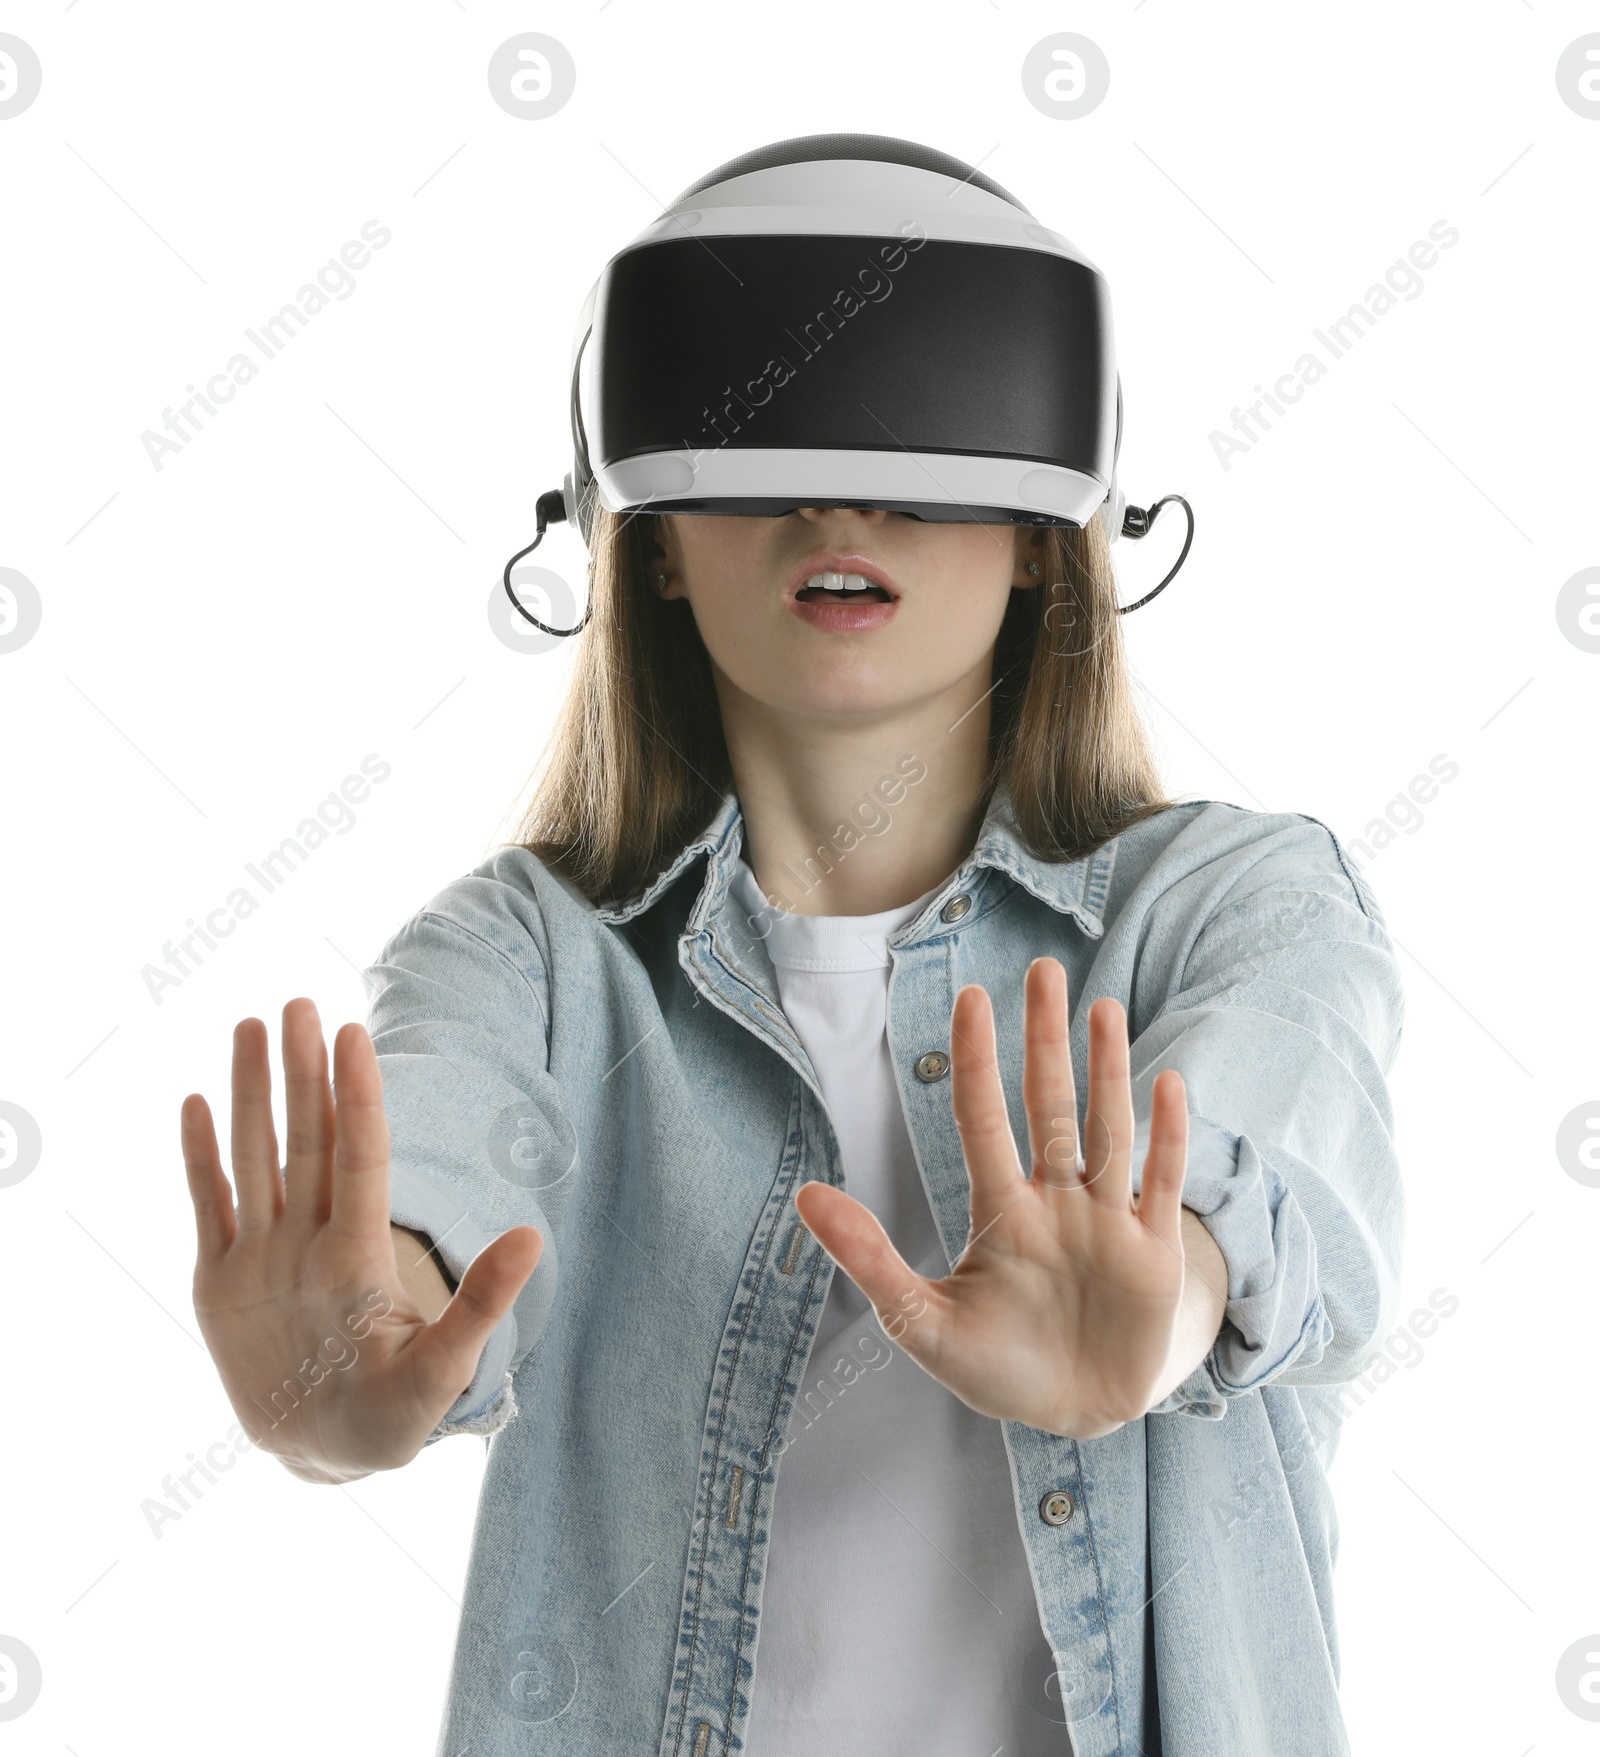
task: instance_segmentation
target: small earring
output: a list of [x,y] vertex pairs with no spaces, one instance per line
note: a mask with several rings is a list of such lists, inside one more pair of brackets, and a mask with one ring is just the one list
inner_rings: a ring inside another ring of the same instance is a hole
[[1041,572],[1040,564],[1031,562],[1027,564],[1026,571],[1032,577],[1039,577]]
[[658,574],[656,577],[656,588],[658,592],[666,589],[668,582],[668,576],[664,574]]

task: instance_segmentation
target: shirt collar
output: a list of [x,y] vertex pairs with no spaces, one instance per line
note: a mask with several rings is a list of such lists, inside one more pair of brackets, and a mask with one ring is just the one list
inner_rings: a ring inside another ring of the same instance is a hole
[[[1092,939],[1104,935],[1103,914],[1118,845],[1115,837],[1083,857],[1065,861],[1043,861],[1030,854],[1020,838],[1008,788],[1002,779],[995,788],[971,853],[929,904],[930,910],[950,896],[971,887],[981,867],[1001,872],[1049,906],[1074,917]],[[686,931],[699,932],[722,902],[742,845],[743,817],[735,792],[727,790],[710,822],[636,896],[593,906],[595,918],[609,924],[624,925],[653,905],[698,855],[708,855],[708,873],[686,925]]]

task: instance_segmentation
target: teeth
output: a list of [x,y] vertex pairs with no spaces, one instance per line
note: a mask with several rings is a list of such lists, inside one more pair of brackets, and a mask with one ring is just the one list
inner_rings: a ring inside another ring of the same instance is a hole
[[877,586],[877,582],[855,573],[821,572],[808,577],[804,587],[823,589],[831,591],[867,590]]

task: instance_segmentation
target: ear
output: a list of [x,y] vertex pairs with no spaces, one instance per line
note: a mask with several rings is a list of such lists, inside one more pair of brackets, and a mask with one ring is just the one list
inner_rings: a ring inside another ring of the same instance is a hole
[[[1015,526],[1015,561],[1012,585],[1014,589],[1024,589],[1045,584],[1048,535],[1048,526]],[[1030,573],[1030,564],[1038,571]]]
[[[650,514],[650,527],[646,534],[644,546],[648,560],[647,579],[653,594],[665,599],[681,595],[681,550],[675,521],[669,513]],[[668,585],[656,592],[657,576],[666,576]]]

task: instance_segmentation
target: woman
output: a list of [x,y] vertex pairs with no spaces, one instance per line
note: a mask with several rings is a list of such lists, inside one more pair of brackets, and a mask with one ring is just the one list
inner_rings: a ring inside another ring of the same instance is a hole
[[519,839],[443,890],[392,937],[368,972],[372,1029],[340,1028],[330,1094],[320,1022],[306,999],[283,1010],[290,1153],[280,1180],[263,1023],[235,1031],[232,1201],[204,1099],[185,1100],[183,1140],[199,1233],[196,1310],[240,1420],[298,1476],[329,1483],[399,1466],[448,1433],[493,1434],[440,1752],[1052,1752],[1281,1757],[1344,1750],[1330,1594],[1335,1535],[1326,1479],[1340,1396],[1392,1319],[1402,1206],[1385,1078],[1400,1040],[1400,979],[1375,899],[1316,819],[1164,797],[1128,687],[1106,527],[925,521],[885,508],[817,504],[767,516],[592,513],[591,621],[545,771]]

